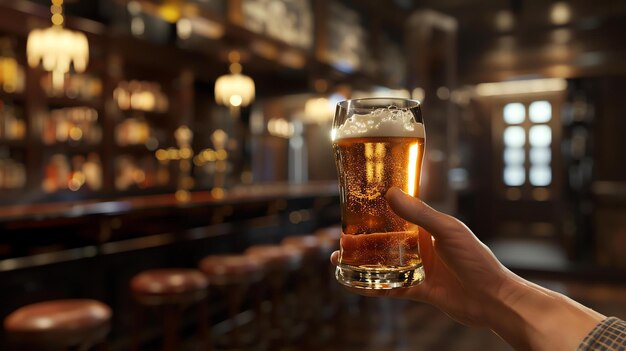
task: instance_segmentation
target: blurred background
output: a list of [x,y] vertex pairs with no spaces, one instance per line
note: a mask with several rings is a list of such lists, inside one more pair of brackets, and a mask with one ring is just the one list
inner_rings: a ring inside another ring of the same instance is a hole
[[[583,1],[497,0],[131,0],[0,0],[0,292],[0,318],[5,319],[20,306],[61,299],[95,299],[109,307],[112,317],[91,318],[103,331],[75,342],[89,346],[105,340],[111,350],[126,350],[140,344],[146,349],[192,350],[212,348],[290,350],[509,350],[494,334],[461,326],[429,306],[353,296],[337,288],[326,257],[337,246],[340,211],[330,132],[335,103],[348,98],[388,96],[420,99],[427,133],[421,196],[436,208],[461,218],[513,271],[608,314],[626,318],[626,119],[619,113],[626,108],[626,3],[618,0]],[[44,338],[71,339],[54,328],[65,320],[46,310],[38,327],[50,329]],[[5,322],[0,348],[12,350],[19,324]],[[208,279],[208,286],[186,269],[199,267]],[[157,267],[179,269],[132,279]],[[207,312],[196,319],[195,310]]]

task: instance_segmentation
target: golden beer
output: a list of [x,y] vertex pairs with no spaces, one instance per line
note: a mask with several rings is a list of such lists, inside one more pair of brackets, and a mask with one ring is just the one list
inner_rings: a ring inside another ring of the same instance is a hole
[[381,137],[379,138],[350,138],[337,141],[334,145],[335,156],[341,168],[340,177],[340,196],[345,200],[342,207],[343,229],[341,263],[356,267],[389,268],[413,267],[420,264],[417,237],[417,226],[402,219],[391,210],[384,197],[385,192],[391,187],[396,186],[415,197],[419,188],[419,177],[423,152],[424,139],[404,137]]
[[422,161],[424,153],[424,132],[422,124],[415,122],[412,115],[399,115],[383,110],[371,115],[363,114],[347,120],[338,128],[333,145],[338,174],[342,217],[342,234],[340,255],[336,278],[343,284],[356,287],[375,289],[385,289],[410,286],[422,281],[424,277],[419,251],[417,226],[397,216],[391,209],[384,196],[389,187],[397,187],[413,196],[418,196]]

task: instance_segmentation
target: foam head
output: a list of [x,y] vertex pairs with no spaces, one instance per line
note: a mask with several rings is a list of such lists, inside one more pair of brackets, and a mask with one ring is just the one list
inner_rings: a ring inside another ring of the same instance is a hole
[[424,138],[425,134],[423,124],[415,122],[413,114],[409,111],[404,109],[390,108],[381,108],[372,111],[366,114],[354,114],[345,120],[343,124],[333,130],[333,140],[349,138],[370,137],[415,137]]

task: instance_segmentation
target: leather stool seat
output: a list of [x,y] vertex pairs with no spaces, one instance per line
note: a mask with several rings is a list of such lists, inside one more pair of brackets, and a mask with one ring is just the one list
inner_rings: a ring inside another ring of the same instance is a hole
[[84,299],[69,299],[65,300],[55,300],[32,304],[19,308],[6,317],[4,325],[10,340],[18,344],[39,345],[39,349],[54,348],[62,348],[74,346],[88,347],[104,341],[110,328],[111,310],[108,306],[96,300]]
[[212,285],[217,286],[224,296],[227,303],[228,319],[232,329],[227,333],[218,338],[217,343],[220,347],[223,346],[229,349],[247,349],[248,347],[259,346],[262,340],[262,336],[257,327],[251,331],[243,326],[238,324],[237,315],[241,312],[241,308],[247,293],[253,285],[261,281],[265,273],[265,268],[263,262],[255,257],[242,254],[225,254],[221,255],[211,255],[204,258],[199,262],[199,269],[210,278]]
[[341,240],[342,230],[341,226],[333,226],[319,229],[315,232],[315,236],[322,240],[327,242],[338,248],[340,240]]
[[[152,308],[160,309],[164,312],[163,317],[163,350],[168,351],[180,350],[177,332],[184,309],[193,304],[197,304],[198,318],[197,326],[206,346],[210,346],[209,334],[207,325],[208,313],[208,305],[207,298],[209,281],[203,273],[196,269],[180,268],[149,269],[139,273],[130,280],[130,289],[135,299],[139,304]],[[138,305],[135,309],[135,331],[133,335],[133,350],[139,350],[140,344],[139,329],[140,331],[144,314]]]
[[161,305],[170,303],[177,304],[193,303],[200,300],[206,296],[209,282],[206,276],[201,272],[195,269],[175,268],[169,268],[167,269],[154,269],[145,271],[138,274],[133,277],[130,283],[130,287],[136,298],[141,303],[147,305]]
[[245,253],[248,255],[253,257],[265,264],[269,271],[291,271],[298,268],[302,259],[302,255],[300,251],[290,250],[280,245],[255,245],[248,248]]
[[206,274],[214,285],[220,285],[243,284],[257,282],[263,277],[263,267],[260,261],[254,257],[243,255],[212,255],[206,257],[200,261],[199,266],[200,270]]
[[290,236],[286,237],[282,240],[281,244],[287,248],[293,249],[301,251],[304,256],[304,259],[309,260],[317,260],[321,258],[324,253],[331,251],[331,246],[328,242],[317,237],[313,235],[302,235],[300,236]]

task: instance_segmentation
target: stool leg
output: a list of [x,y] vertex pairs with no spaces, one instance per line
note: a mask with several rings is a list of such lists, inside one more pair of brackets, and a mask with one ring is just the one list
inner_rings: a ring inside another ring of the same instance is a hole
[[265,284],[261,283],[256,283],[254,289],[256,292],[254,295],[254,306],[256,323],[253,323],[255,328],[254,337],[256,341],[262,341],[262,335],[267,333],[265,320],[263,310],[262,312],[262,307],[266,293]]
[[143,316],[143,312],[142,307],[135,303],[133,305],[133,316],[134,314],[132,337],[131,336],[132,342],[131,349],[134,351],[140,351],[140,336],[142,329]]
[[286,274],[279,277],[273,277],[271,286],[272,290],[271,297],[272,300],[271,323],[273,333],[278,333],[276,342],[279,349],[287,345],[287,332],[283,322],[283,316],[287,311],[282,307],[284,307],[281,294],[285,285],[284,282],[287,279]]
[[164,332],[163,351],[179,351],[178,344],[178,338],[177,331],[180,314],[180,309],[176,306],[165,306],[164,321]]
[[231,324],[232,331],[231,338],[231,344],[234,346],[239,346],[240,342],[240,329],[237,324],[236,318],[239,311],[241,305],[241,301],[243,297],[243,288],[237,287],[229,295],[229,316]]
[[204,297],[199,303],[198,314],[198,323],[199,333],[205,346],[205,350],[209,351],[212,350],[212,346],[209,328],[208,329],[209,311],[208,298]]

